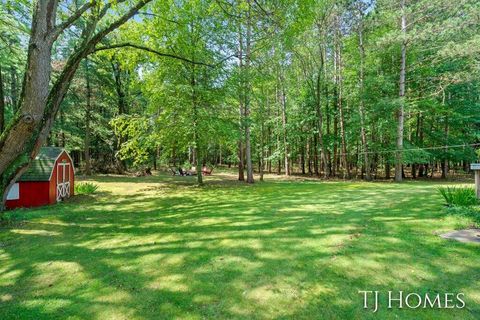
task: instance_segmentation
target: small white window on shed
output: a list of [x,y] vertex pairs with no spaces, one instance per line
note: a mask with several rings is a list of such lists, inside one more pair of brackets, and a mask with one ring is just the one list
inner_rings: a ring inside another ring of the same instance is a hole
[[6,201],[7,200],[18,200],[19,198],[19,184],[17,183],[15,183],[11,188],[8,193]]

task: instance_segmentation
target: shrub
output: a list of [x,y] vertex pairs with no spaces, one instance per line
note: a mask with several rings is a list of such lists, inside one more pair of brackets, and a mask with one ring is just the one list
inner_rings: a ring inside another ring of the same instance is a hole
[[440,187],[438,190],[445,200],[448,207],[449,206],[472,206],[478,204],[478,199],[476,198],[476,194],[474,188],[464,187],[463,188],[457,187]]
[[95,193],[98,188],[98,185],[95,184],[90,182],[85,182],[83,183],[79,183],[75,184],[75,193],[78,194],[91,194]]
[[[446,213],[451,215],[463,217],[464,218],[463,222],[464,223],[460,222],[460,228],[465,228],[465,225],[468,225],[468,228],[474,227],[475,228],[480,228],[480,208],[477,206],[471,206],[467,207],[463,206],[452,206],[446,208]],[[472,224],[473,221],[473,226]]]

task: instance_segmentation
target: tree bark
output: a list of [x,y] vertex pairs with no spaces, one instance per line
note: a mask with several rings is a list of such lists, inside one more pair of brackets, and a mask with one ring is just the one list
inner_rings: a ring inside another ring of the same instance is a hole
[[10,86],[11,104],[13,113],[17,112],[18,102],[18,87],[17,83],[18,81],[16,69],[14,66],[11,66],[10,71]]
[[314,173],[318,178],[320,175],[318,160],[318,150],[317,139],[317,135],[314,135],[313,140],[313,146],[312,150],[313,156],[313,161]]
[[238,155],[239,164],[238,165],[239,172],[238,173],[238,181],[245,181],[244,170],[244,160],[243,141],[242,137],[244,129],[244,117],[245,119],[244,110],[244,103],[243,90],[244,92],[242,76],[243,64],[243,39],[241,25],[239,25],[239,48],[238,52],[239,60],[240,80],[239,89],[239,128]]
[[289,150],[287,132],[287,128],[286,101],[286,97],[284,85],[284,80],[282,74],[280,77],[280,84],[281,88],[279,92],[280,92],[281,97],[280,98],[282,117],[282,125],[283,137],[284,151],[284,155],[285,175],[288,176],[290,175],[289,156]]
[[[323,167],[325,168],[324,173],[324,177],[327,178],[330,176],[330,171],[328,165],[327,156],[326,158],[327,152],[324,142],[323,129],[323,113],[321,109],[321,100],[320,95],[321,97],[320,78],[320,72],[317,77],[316,104],[317,121],[318,129],[318,141],[320,148],[320,152],[321,160],[323,163]],[[317,152],[317,150],[314,151]]]
[[[261,124],[260,131],[260,142],[259,163],[259,176],[260,181],[264,181],[264,177],[265,157],[264,153],[265,145],[265,128],[264,124],[265,120],[265,111],[262,106],[262,103],[260,106],[260,120]],[[265,96],[266,100],[266,110],[269,110],[269,105],[268,92]]]
[[241,140],[239,140],[238,143],[238,156],[239,160],[238,165],[239,172],[238,173],[238,179],[239,181],[243,181],[245,180],[244,173],[244,161],[243,148],[243,144]]
[[444,136],[445,144],[444,153],[444,157],[442,161],[442,176],[441,174],[442,179],[446,179],[448,175],[448,169],[449,171],[448,164],[448,149],[447,144],[448,146],[449,128],[449,120],[448,113],[445,117]]
[[126,92],[125,94],[124,85],[122,79],[122,74],[124,73],[120,64],[118,61],[113,61],[111,62],[115,83],[115,90],[117,94],[118,113],[121,115],[127,113]]
[[[338,169],[338,142],[337,144],[338,138],[338,118],[336,114],[334,114],[333,119],[333,150],[332,163],[332,167],[331,176],[335,177],[337,175]],[[334,106],[335,108],[337,104],[336,102],[336,98],[334,100]],[[336,89],[334,89],[334,96],[336,97]]]
[[199,185],[203,185],[202,166],[202,158],[200,152],[201,148],[200,147],[199,131],[198,124],[199,120],[198,115],[198,108],[196,87],[197,83],[196,84],[195,69],[195,65],[192,65],[191,78],[192,101],[193,129],[193,140],[195,145],[194,148],[194,152],[196,156],[196,166],[197,182]]
[[86,91],[86,96],[85,119],[85,129],[84,146],[85,168],[85,175],[91,175],[91,164],[90,151],[91,129],[90,123],[91,121],[91,98],[92,94],[91,90],[89,72],[89,62],[88,57],[85,61],[85,69]]
[[0,64],[0,136],[4,130],[5,126],[5,105],[4,86],[2,74],[2,69]]
[[[125,94],[124,85],[122,79],[122,74],[123,74],[121,66],[119,62],[112,59],[111,63],[115,84],[115,90],[117,94],[118,115],[121,115],[127,113],[126,93]],[[123,174],[127,168],[126,162],[119,157],[118,155],[122,145],[125,141],[125,137],[116,137],[116,148],[114,156],[116,164],[115,165],[117,170],[119,174]]]
[[300,161],[301,171],[304,176],[306,172],[305,169],[305,145],[303,140],[302,138],[300,149]]
[[371,180],[371,176],[369,160],[369,150],[367,141],[367,137],[365,125],[365,121],[366,117],[365,113],[364,94],[364,81],[365,77],[364,73],[365,63],[365,49],[363,39],[363,23],[364,15],[362,9],[363,8],[359,8],[360,14],[358,30],[359,43],[360,61],[360,68],[359,72],[360,74],[359,78],[360,90],[359,94],[360,98],[359,105],[360,125],[361,133],[361,138],[363,149],[364,160],[365,170],[365,180],[369,181]]
[[220,142],[219,147],[219,154],[218,163],[221,167],[223,163],[222,154],[222,145]]
[[250,92],[251,94],[250,75],[251,49],[251,34],[252,30],[251,21],[251,1],[247,0],[248,7],[247,16],[246,50],[245,61],[246,79],[245,84],[246,86],[244,94],[245,102],[245,113],[244,113],[246,122],[245,125],[245,151],[246,155],[247,175],[247,183],[254,183],[253,171],[253,167],[251,153],[250,125]]
[[343,170],[343,178],[350,179],[350,169],[347,160],[346,132],[345,127],[345,120],[343,104],[343,96],[342,55],[341,33],[340,28],[340,19],[337,15],[336,20],[336,26],[335,39],[336,55],[335,53],[336,61],[335,65],[336,67],[336,71],[337,99],[337,107],[339,111],[340,132],[341,144],[341,159]]
[[391,168],[390,167],[390,163],[387,158],[385,165],[385,179],[389,180],[391,178],[390,173]]
[[400,104],[399,109],[397,113],[397,120],[398,124],[397,131],[396,151],[395,172],[395,181],[400,183],[403,179],[402,175],[403,155],[403,144],[404,122],[405,91],[406,63],[406,48],[407,44],[406,35],[406,19],[405,0],[401,0],[401,34],[402,38],[401,51],[401,66],[400,71],[399,92]]

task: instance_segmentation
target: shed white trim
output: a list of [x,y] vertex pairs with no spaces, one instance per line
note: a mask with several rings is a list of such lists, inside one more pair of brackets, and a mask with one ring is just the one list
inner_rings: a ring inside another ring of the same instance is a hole
[[19,183],[14,183],[11,187],[7,195],[6,201],[7,200],[19,200]]
[[62,155],[63,154],[65,153],[69,159],[70,161],[73,172],[75,173],[75,170],[73,161],[69,154],[64,150],[62,150],[62,151],[57,157],[54,162],[54,166],[52,170],[48,181],[51,181],[53,175],[53,171],[55,170],[57,163],[57,162]]

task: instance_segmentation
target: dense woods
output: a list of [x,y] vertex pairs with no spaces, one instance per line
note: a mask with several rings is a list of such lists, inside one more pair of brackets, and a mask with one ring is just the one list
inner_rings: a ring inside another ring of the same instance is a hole
[[255,172],[262,180],[264,172],[289,175],[302,174],[327,178],[396,179],[438,176],[445,178],[451,171],[468,172],[468,164],[476,159],[475,148],[479,142],[480,4],[477,0],[377,0],[315,1],[265,0],[71,1],[18,1],[0,0],[0,169],[2,194],[23,171],[42,144],[64,147],[73,154],[77,169],[85,173],[122,173],[166,166],[197,168],[198,182],[202,183],[201,167],[224,165],[238,168],[238,178],[253,184]]

